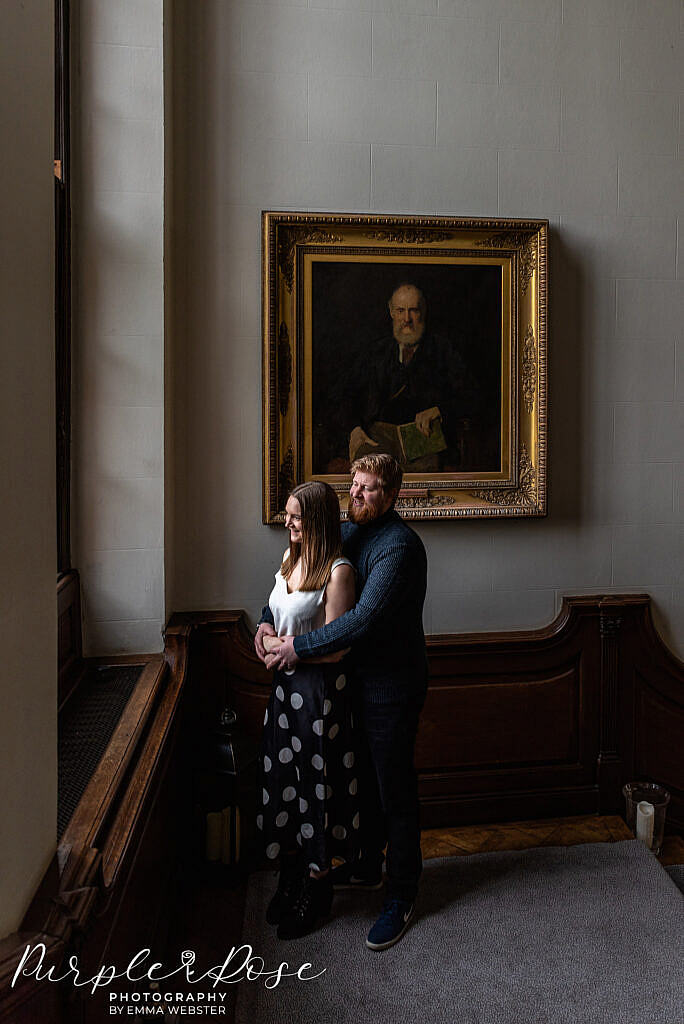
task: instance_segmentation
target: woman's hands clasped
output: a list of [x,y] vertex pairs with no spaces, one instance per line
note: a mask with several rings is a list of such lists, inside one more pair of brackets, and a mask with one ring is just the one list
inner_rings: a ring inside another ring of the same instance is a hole
[[[269,670],[275,669],[292,670],[300,660],[294,649],[294,636],[278,637],[270,624],[262,623],[258,628],[254,642],[256,654]],[[349,647],[337,652],[309,660],[310,664],[336,663],[342,660],[349,651]]]
[[268,653],[264,642],[267,637],[275,638],[277,639],[274,627],[270,623],[262,622],[257,629],[254,640],[254,645],[257,656],[264,663]]
[[293,645],[294,637],[278,637],[273,627],[267,623],[260,623],[255,636],[254,644],[257,655],[268,669],[292,669],[299,660]]

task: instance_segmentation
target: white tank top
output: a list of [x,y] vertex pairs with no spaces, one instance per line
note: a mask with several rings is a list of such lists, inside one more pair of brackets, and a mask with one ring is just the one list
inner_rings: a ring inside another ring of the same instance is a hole
[[[269,597],[269,606],[273,615],[275,632],[279,636],[298,636],[325,625],[324,593],[327,585],[319,589],[311,591],[296,590],[288,593],[287,582],[279,570],[275,575],[275,585]],[[352,564],[346,557],[339,557],[332,562],[331,571],[341,564]]]

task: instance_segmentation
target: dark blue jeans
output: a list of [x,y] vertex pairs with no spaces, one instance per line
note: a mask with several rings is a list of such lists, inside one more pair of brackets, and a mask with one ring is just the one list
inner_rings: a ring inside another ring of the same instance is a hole
[[373,875],[382,864],[385,845],[387,849],[388,896],[411,901],[415,899],[422,866],[420,843],[419,808],[414,753],[419,714],[424,702],[424,692],[410,695],[399,694],[379,702],[362,685],[356,695],[354,717],[360,763],[359,782],[360,812],[360,858],[363,870]]

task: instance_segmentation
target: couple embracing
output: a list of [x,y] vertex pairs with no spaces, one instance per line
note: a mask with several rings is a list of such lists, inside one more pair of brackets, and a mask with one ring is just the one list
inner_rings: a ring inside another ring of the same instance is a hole
[[[418,719],[427,687],[427,665],[422,620],[427,568],[424,544],[394,509],[403,473],[393,457],[383,454],[362,457],[351,466],[349,521],[340,527],[338,498],[327,484],[312,481],[295,487],[286,504],[286,527],[291,539],[255,637],[256,654],[276,673],[265,719],[262,759],[263,803],[257,821],[263,833],[267,857],[280,860],[279,882],[266,914],[283,940],[309,933],[330,911],[333,889],[380,890],[386,849],[387,899],[365,942],[373,950],[387,949],[402,937],[411,920],[422,866],[414,750]],[[343,862],[334,868],[332,857]]]

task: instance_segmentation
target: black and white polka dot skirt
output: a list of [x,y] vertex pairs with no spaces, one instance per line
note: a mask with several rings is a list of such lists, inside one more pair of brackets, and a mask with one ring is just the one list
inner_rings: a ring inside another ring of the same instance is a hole
[[353,737],[350,687],[342,665],[307,665],[301,662],[292,675],[276,670],[271,695],[265,717],[261,763],[262,779],[261,804],[256,823],[263,833],[267,857],[273,860],[283,852],[302,850],[306,861],[313,870],[323,870],[330,866],[331,857],[351,858],[355,853],[359,822],[355,749]]

